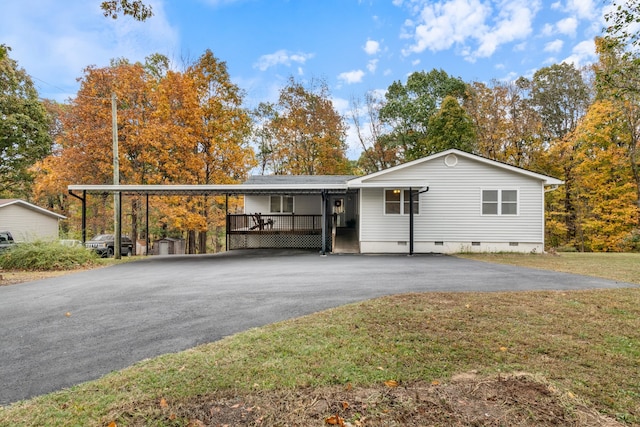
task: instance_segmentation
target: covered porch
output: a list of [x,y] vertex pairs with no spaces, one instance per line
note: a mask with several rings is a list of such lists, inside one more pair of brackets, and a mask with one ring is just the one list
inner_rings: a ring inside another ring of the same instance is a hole
[[[86,200],[89,194],[112,194],[120,196],[146,196],[145,218],[147,239],[149,223],[149,196],[177,195],[192,196],[244,196],[245,200],[252,197],[267,198],[274,196],[297,198],[306,202],[315,199],[312,210],[301,209],[303,204],[298,205],[298,211],[275,213],[268,209],[266,214],[245,209],[245,214],[226,213],[226,250],[249,248],[286,248],[317,249],[322,253],[331,252],[338,234],[338,227],[345,227],[344,199],[349,194],[356,201],[356,193],[348,190],[347,181],[352,176],[313,176],[309,177],[289,176],[270,176],[248,181],[242,184],[220,185],[72,185],[68,187],[70,194],[82,202],[82,241],[86,240]],[[121,219],[116,222],[119,228],[122,223]],[[336,207],[336,200],[340,200],[339,206]],[[120,234],[120,228],[114,232]]]
[[257,214],[227,214],[226,228],[227,232],[227,246],[228,250],[241,249],[278,248],[294,248],[307,249],[322,248],[323,224],[323,215],[304,214],[300,215],[293,214]]

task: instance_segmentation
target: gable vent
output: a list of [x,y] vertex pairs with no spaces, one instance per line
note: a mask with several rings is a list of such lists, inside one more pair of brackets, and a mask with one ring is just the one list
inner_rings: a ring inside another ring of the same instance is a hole
[[445,157],[444,162],[448,167],[454,167],[457,165],[458,161],[458,160],[457,156],[453,154],[450,154]]

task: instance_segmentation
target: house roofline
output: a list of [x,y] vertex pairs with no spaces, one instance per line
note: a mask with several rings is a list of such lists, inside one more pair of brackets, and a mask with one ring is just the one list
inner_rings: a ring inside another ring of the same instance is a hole
[[28,209],[50,216],[55,217],[59,219],[66,219],[66,216],[53,212],[30,203],[20,199],[4,199],[0,201],[0,208],[6,207],[12,205],[20,205]]
[[545,185],[563,185],[564,181],[542,174],[534,172],[499,161],[490,159],[460,150],[456,149],[449,149],[444,151],[405,163],[380,171],[367,175],[353,179],[348,182],[349,186],[362,186],[364,181],[419,164],[452,154],[474,160],[534,178],[543,181]]

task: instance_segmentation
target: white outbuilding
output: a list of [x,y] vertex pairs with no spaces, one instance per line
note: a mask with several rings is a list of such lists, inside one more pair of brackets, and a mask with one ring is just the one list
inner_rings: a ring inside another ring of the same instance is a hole
[[67,218],[64,216],[19,199],[0,199],[0,230],[12,232],[11,233],[16,242],[22,242],[40,240],[57,240],[59,237],[59,221]]

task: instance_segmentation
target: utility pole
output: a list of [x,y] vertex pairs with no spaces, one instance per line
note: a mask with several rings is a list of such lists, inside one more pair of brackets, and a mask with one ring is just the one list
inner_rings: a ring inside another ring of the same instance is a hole
[[[112,102],[112,124],[113,146],[113,185],[119,185],[119,163],[118,142],[117,119],[117,113],[116,96],[115,92],[112,92],[111,100]],[[114,257],[117,259],[121,259],[121,229],[120,216],[121,209],[120,205],[121,199],[121,195],[119,191],[115,191],[114,194]]]

